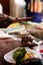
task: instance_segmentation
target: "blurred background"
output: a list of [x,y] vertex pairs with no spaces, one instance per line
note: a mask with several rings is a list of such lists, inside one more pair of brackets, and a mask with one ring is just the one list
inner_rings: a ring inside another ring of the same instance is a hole
[[[26,16],[25,13],[25,6],[26,4],[24,0],[0,0],[0,5],[1,3],[3,10],[2,8],[3,12],[4,14],[5,12],[5,14],[17,17],[22,17]],[[42,7],[42,16],[43,14],[43,6]],[[43,5],[43,3],[41,4]]]

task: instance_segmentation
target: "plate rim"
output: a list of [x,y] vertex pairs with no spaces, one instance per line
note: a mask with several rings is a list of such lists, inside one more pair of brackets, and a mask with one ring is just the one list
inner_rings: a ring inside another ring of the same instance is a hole
[[[24,47],[18,47],[8,52],[4,55],[4,60],[7,62],[16,64],[16,62],[13,58],[12,56],[12,58],[14,62],[10,62],[6,60],[5,56],[12,52],[14,52],[18,49],[19,49]],[[25,48],[26,48],[26,47],[25,46]],[[28,46],[28,48],[29,48],[29,47]],[[31,50],[31,49],[30,48],[30,50]],[[34,50],[33,49],[33,51],[34,51]],[[36,51],[35,50],[35,52],[36,52]]]

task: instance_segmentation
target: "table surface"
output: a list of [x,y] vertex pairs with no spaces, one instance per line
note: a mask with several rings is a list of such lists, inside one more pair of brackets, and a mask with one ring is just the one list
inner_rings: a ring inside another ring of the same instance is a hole
[[13,65],[15,64],[11,64],[5,61],[3,57],[4,57],[4,56],[7,52],[12,50],[17,47],[22,46],[22,45],[20,41],[16,41],[11,38],[7,38],[9,39],[0,39],[0,65]]

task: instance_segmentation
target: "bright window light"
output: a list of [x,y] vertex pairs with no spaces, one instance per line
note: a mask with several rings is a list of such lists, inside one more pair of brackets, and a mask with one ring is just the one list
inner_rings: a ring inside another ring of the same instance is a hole
[[15,3],[19,6],[25,6],[26,4],[24,0],[15,0]]

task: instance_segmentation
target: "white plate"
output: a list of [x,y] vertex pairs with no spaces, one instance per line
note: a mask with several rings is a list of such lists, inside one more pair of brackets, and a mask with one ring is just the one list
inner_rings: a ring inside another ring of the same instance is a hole
[[21,41],[23,39],[19,37],[18,34],[10,34],[11,36],[16,38],[17,40]]
[[19,40],[14,36],[12,36],[7,33],[6,33],[2,30],[0,28],[0,38],[13,38],[15,40]]
[[[10,63],[14,63],[15,65],[16,62],[13,58],[13,53],[18,49],[22,48],[23,47],[20,47],[16,48],[13,50],[5,54],[4,57],[5,61],[9,62]],[[28,52],[28,51],[32,52],[36,54],[36,58],[37,57],[41,58],[41,55],[37,52],[28,48],[29,47],[25,47],[26,51]]]
[[25,26],[23,25],[17,28],[8,28],[4,30],[5,32],[10,33],[14,33],[19,32],[25,30]]
[[20,48],[19,46],[18,48],[16,48],[13,50],[4,55],[4,58],[7,62],[12,63],[16,63],[14,59],[13,58],[13,54],[16,50]]
[[10,36],[10,35],[1,30],[0,31],[0,38],[9,38]]

